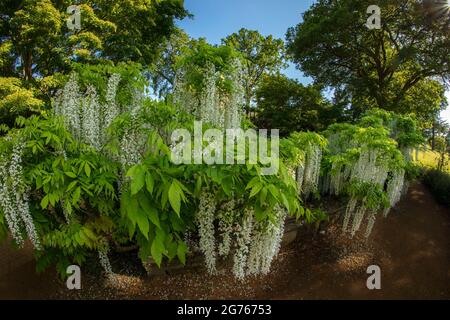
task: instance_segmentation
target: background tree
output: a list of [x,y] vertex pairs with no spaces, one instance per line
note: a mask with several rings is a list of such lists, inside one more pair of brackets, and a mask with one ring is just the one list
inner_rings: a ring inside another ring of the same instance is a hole
[[248,30],[242,27],[238,32],[233,34],[222,40],[224,44],[231,46],[237,51],[241,53],[243,57],[244,68],[245,96],[247,114],[250,112],[251,102],[255,95],[255,90],[265,73],[273,73],[278,71],[285,66],[284,55],[284,42],[280,39],[276,39],[271,35],[264,37],[258,31]]
[[37,95],[36,89],[28,88],[24,85],[23,81],[18,78],[12,77],[0,77],[0,133],[5,132],[14,125],[15,118],[19,115],[28,116],[34,113],[41,111],[44,105],[44,102],[36,97]]
[[[166,40],[176,28],[173,20],[185,18],[188,14],[184,8],[182,0],[87,0],[80,4],[81,14],[81,30],[75,31],[69,30],[66,24],[69,15],[66,11],[69,6],[78,3],[70,0],[5,0],[0,3],[0,78],[0,93],[0,97],[7,100],[0,105],[1,122],[6,122],[10,125],[19,109],[25,114],[38,111],[44,104],[48,105],[55,91],[61,84],[61,74],[68,74],[73,67],[73,63],[100,64],[104,63],[133,62],[140,63],[145,69],[154,62],[160,50],[160,44]],[[15,109],[11,110],[11,105],[16,105]]]
[[28,80],[36,76],[45,76],[64,70],[68,62],[73,61],[81,62],[104,59],[116,62],[121,61],[129,61],[138,62],[145,66],[153,62],[158,52],[159,44],[169,37],[175,28],[174,19],[183,19],[187,14],[181,0],[165,0],[161,1],[151,0],[120,0],[112,2],[105,0],[87,0],[80,4],[81,14],[81,31],[70,31],[65,24],[68,17],[67,8],[75,3],[68,0],[22,0],[20,1],[3,1],[0,7],[0,37],[3,50],[8,47],[12,62],[9,66]]
[[369,0],[320,0],[303,14],[303,22],[287,31],[288,52],[301,69],[308,75],[313,77],[315,81],[344,91],[353,103],[363,103],[368,107],[376,107],[405,112],[411,111],[402,109],[411,98],[411,91],[418,86],[429,86],[428,79],[438,79],[444,82],[449,80],[450,43],[448,18],[431,17],[428,10],[418,1],[382,0],[377,3],[381,10],[382,19],[381,29],[369,30],[365,25],[368,16],[365,11],[374,2]]
[[255,123],[260,127],[271,129],[280,129],[280,134],[286,136],[290,133],[304,131],[320,131],[325,129],[329,124],[343,120],[343,110],[340,110],[338,106],[334,106],[328,101],[323,96],[320,89],[317,85],[304,86],[297,81],[280,74],[274,75],[265,75],[262,80],[256,92],[256,99],[258,107]]
[[175,67],[183,54],[187,52],[194,41],[190,39],[188,35],[182,29],[176,29],[170,37],[160,45],[160,53],[151,67],[150,70],[149,76],[151,80],[154,93],[158,96],[161,97],[170,92],[173,86],[176,72],[176,68]]

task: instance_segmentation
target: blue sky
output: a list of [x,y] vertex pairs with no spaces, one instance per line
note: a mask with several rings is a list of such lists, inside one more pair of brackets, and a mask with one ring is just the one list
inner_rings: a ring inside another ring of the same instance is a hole
[[[284,40],[287,29],[298,24],[301,20],[301,14],[311,6],[314,0],[185,0],[185,7],[194,15],[194,19],[185,19],[177,24],[186,31],[193,38],[205,37],[211,44],[219,44],[223,38],[235,32],[242,28],[257,30],[265,36],[270,35]],[[304,84],[310,83],[311,79],[306,78],[292,64],[285,72],[289,77],[298,79]]]
[[[285,35],[288,28],[297,25],[301,20],[301,14],[311,6],[314,0],[185,0],[185,6],[189,12],[194,15],[194,19],[188,19],[178,22],[178,25],[194,38],[205,37],[211,44],[219,44],[222,39],[244,27],[248,29],[257,30],[263,35],[267,35],[271,34],[275,37],[285,39]],[[297,78],[301,83],[308,84],[312,80],[306,77],[292,65],[283,73],[292,78]],[[450,123],[450,108],[441,114]],[[447,92],[447,98],[450,103],[450,92]]]

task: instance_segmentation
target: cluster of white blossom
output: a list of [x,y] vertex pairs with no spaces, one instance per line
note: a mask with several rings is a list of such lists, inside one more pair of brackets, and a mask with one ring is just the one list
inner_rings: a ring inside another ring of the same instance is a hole
[[342,163],[332,162],[331,170],[329,174],[322,178],[322,182],[321,189],[323,193],[327,193],[338,196],[342,192],[344,185],[345,181],[347,181],[347,176],[346,178],[343,170],[341,169],[346,168]]
[[106,95],[104,104],[101,104],[95,88],[91,86],[88,86],[85,94],[81,94],[77,75],[72,73],[67,83],[61,91],[56,96],[54,109],[56,115],[64,116],[65,126],[69,129],[76,139],[80,140],[94,147],[95,149],[100,150],[103,145],[106,141],[106,129],[120,112],[120,109],[115,100],[117,90],[120,80],[120,75],[115,74],[108,80]]
[[217,82],[220,75],[215,70],[215,66],[211,63],[207,63],[206,67],[206,71],[204,75],[204,80],[203,89],[200,95],[200,104],[198,108],[196,116],[203,121],[207,122],[215,126],[219,127],[223,127],[224,123],[224,118],[223,105],[221,104],[220,97],[219,89],[217,87]]
[[[406,184],[405,183],[405,171],[402,169],[398,169],[393,172],[393,176],[392,177],[389,181],[387,185],[387,194],[390,205],[391,208],[395,206],[400,200]],[[390,210],[390,208],[386,208],[384,212],[384,213],[385,218],[388,214]]]
[[354,198],[351,198],[347,204],[346,211],[344,217],[343,228],[343,232],[347,232],[349,223],[352,216],[358,203],[358,200]]
[[240,280],[244,279],[246,275],[247,262],[249,251],[249,247],[252,240],[253,222],[254,218],[254,214],[253,210],[246,208],[243,215],[241,223],[236,226],[237,231],[236,240],[236,248],[233,259],[234,260],[233,269],[233,273],[236,278]]
[[219,223],[218,225],[218,229],[220,233],[221,237],[221,242],[219,243],[218,250],[220,256],[226,256],[230,253],[234,220],[235,212],[235,206],[236,202],[235,202],[234,198],[222,205],[218,214]]
[[225,121],[225,127],[233,129],[241,128],[242,117],[243,111],[244,113],[243,107],[245,103],[244,100],[243,73],[241,63],[239,59],[234,59],[232,63],[232,68],[233,72],[231,72],[230,77],[232,84],[232,91],[230,95],[228,100],[226,116]]
[[117,285],[117,275],[113,272],[112,268],[111,263],[108,256],[109,249],[109,245],[99,249],[98,252],[100,265],[101,265],[104,271],[108,281],[110,285]]
[[320,172],[322,157],[322,148],[318,145],[311,143],[305,150],[303,158],[304,160],[297,166],[296,171],[296,179],[299,191],[307,198],[311,193],[314,193],[318,191]]
[[369,214],[368,215],[367,225],[366,230],[365,237],[367,238],[369,237],[371,233],[376,220],[376,214],[377,214],[376,210],[370,210]]
[[104,128],[109,127],[113,121],[120,113],[120,109],[116,101],[116,95],[117,91],[121,78],[121,76],[117,74],[113,74],[109,79],[107,86],[107,89],[105,99],[106,103],[102,105],[103,122],[102,124]]
[[109,276],[114,274],[112,270],[112,267],[110,261],[108,257],[108,248],[103,248],[98,250],[99,260],[102,267],[107,275]]
[[216,203],[213,194],[204,189],[201,196],[199,206],[196,215],[196,221],[198,225],[198,229],[200,237],[199,243],[200,251],[204,254],[207,268],[209,273],[214,274],[216,273],[216,252],[215,229],[214,223],[215,219],[216,207]]
[[22,153],[25,146],[24,142],[18,142],[13,148],[12,156],[10,161],[4,158],[0,158],[0,208],[4,214],[7,223],[13,237],[18,245],[23,245],[24,239],[22,233],[23,227],[36,250],[40,250],[40,243],[33,219],[29,207],[28,191],[26,186],[23,182]]
[[82,97],[78,83],[78,77],[76,73],[72,73],[69,78],[69,80],[64,87],[63,90],[58,91],[55,99],[54,108],[55,114],[58,115],[63,116],[66,127],[71,131],[75,138],[80,139],[82,135],[81,128],[82,128],[81,121],[81,114],[82,110],[81,106],[82,102]]
[[102,141],[101,133],[102,131],[100,117],[100,105],[97,94],[96,90],[93,86],[88,86],[85,97],[82,102],[81,123],[82,141],[92,146],[98,150],[101,148],[101,139]]
[[274,210],[276,217],[276,223],[271,222],[263,223],[255,223],[247,263],[247,274],[250,275],[267,274],[270,270],[271,263],[280,250],[281,243],[284,232],[285,221],[287,214],[286,210],[278,206]]
[[353,167],[351,171],[350,179],[352,180],[355,179],[364,182],[368,182],[380,185],[384,185],[385,182],[388,176],[389,169],[385,166],[382,160],[378,162],[379,158],[377,150],[364,148],[363,149],[357,161]]
[[120,141],[120,162],[123,168],[128,168],[135,165],[139,163],[141,159],[141,151],[140,151],[142,143],[141,144],[142,139],[141,135],[135,130],[131,129],[127,129],[122,137]]
[[[214,274],[216,271],[217,256],[216,251],[217,246],[219,256],[226,257],[231,251],[233,254],[233,266],[232,270],[234,275],[237,279],[241,280],[248,276],[263,274],[268,274],[272,261],[279,251],[284,231],[284,227],[287,211],[278,206],[274,208],[275,221],[256,222],[254,218],[254,212],[252,208],[239,209],[236,204],[241,202],[238,200],[232,200],[224,204],[221,208],[217,208],[213,195],[205,191],[201,194],[200,203],[196,216],[196,221],[198,226],[200,251],[204,254],[208,272]],[[218,232],[222,241],[216,240],[215,231],[216,222],[218,222]],[[215,243],[219,243],[218,247]]]
[[[352,181],[364,182],[383,185],[387,178],[388,171],[384,166],[377,164],[377,151],[372,149],[363,148],[358,159],[354,164],[345,166],[346,172],[342,171],[343,166],[339,164],[331,174],[332,175],[330,189],[335,194],[339,194],[342,189],[344,179],[348,179]],[[350,221],[352,222],[350,233],[353,237],[359,229],[366,213],[368,209],[365,205],[365,198],[361,201],[354,197],[351,197],[347,206],[346,211],[344,216],[343,231],[347,232]],[[375,217],[371,215],[371,219],[368,227],[371,231]],[[366,232],[366,234],[370,234],[370,232]]]
[[[402,153],[406,161],[411,162],[413,159],[413,152],[415,148],[409,147],[403,147],[401,150]],[[416,153],[417,155],[417,152]]]
[[[345,183],[353,181],[367,183],[380,186],[384,190],[387,184],[386,192],[392,208],[400,199],[403,189],[405,172],[402,168],[393,170],[388,167],[386,159],[375,149],[362,146],[359,156],[355,162],[351,164],[333,163],[329,176],[325,177],[323,186],[324,192],[331,194],[339,195],[342,191]],[[359,229],[366,214],[368,218],[366,233],[366,237],[370,236],[376,218],[376,214],[379,208],[370,208],[366,207],[366,198],[360,199],[353,196],[348,202],[344,218],[343,231],[347,233],[351,221],[350,233],[353,237]],[[385,210],[385,216],[389,212],[390,208]]]
[[[174,103],[180,106],[188,113],[192,114],[199,120],[207,122],[218,128],[228,129],[241,127],[241,116],[243,112],[244,94],[242,76],[242,67],[238,59],[232,62],[231,72],[225,75],[216,71],[214,64],[209,62],[205,66],[202,88],[200,92],[193,92],[192,86],[190,86],[186,78],[186,70],[180,68],[176,74],[174,88]],[[219,80],[224,78],[228,79],[231,83],[231,92],[226,92],[220,88],[218,84]]]
[[176,73],[174,82],[173,91],[173,101],[175,105],[182,106],[184,110],[188,113],[192,114],[196,114],[196,110],[198,109],[199,99],[195,95],[189,88],[188,84],[186,80],[186,72],[183,68],[179,68]]

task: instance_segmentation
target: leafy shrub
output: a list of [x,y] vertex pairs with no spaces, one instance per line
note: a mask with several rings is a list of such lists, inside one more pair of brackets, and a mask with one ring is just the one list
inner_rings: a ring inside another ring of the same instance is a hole
[[[16,127],[0,140],[0,236],[4,236],[7,226],[17,244],[21,245],[28,238],[34,244],[39,271],[53,264],[63,277],[69,264],[82,264],[93,255],[98,254],[105,272],[112,272],[107,254],[111,250],[137,246],[142,263],[147,266],[151,258],[159,267],[164,260],[171,261],[176,258],[184,265],[191,240],[198,241],[210,271],[214,272],[215,252],[210,248],[221,247],[221,257],[233,252],[235,259],[234,273],[239,279],[250,274],[268,273],[273,258],[277,254],[283,233],[284,217],[289,213],[298,217],[304,214],[294,181],[282,163],[277,177],[261,175],[262,164],[226,165],[176,165],[171,162],[170,133],[176,128],[192,128],[194,118],[175,107],[144,98],[132,99],[129,106],[116,106],[117,100],[98,98],[93,87],[85,95],[79,92],[73,76],[59,97],[55,114],[17,118]],[[112,121],[106,122],[104,112],[106,108],[119,110]],[[103,95],[113,96],[117,83],[113,86],[107,83]],[[187,234],[200,234],[188,240]]]
[[426,171],[423,177],[423,181],[426,185],[431,191],[438,202],[449,207],[450,207],[450,174],[434,169]]
[[415,147],[423,140],[416,122],[411,118],[378,109],[374,109],[367,112],[363,118],[356,124],[339,124],[331,125],[324,133],[329,142],[323,165],[322,190],[323,194],[344,195],[350,197],[344,219],[344,231],[348,230],[348,226],[351,221],[351,234],[354,235],[359,230],[365,216],[368,216],[366,236],[370,236],[378,211],[384,211],[385,217],[391,208],[396,205],[407,186],[404,179],[416,175],[415,168],[410,162],[411,149]]
[[[64,277],[67,265],[84,263],[95,254],[108,275],[113,272],[107,256],[109,251],[136,247],[144,266],[159,265],[177,259],[184,264],[190,251],[197,247],[203,253],[208,271],[215,273],[217,260],[233,256],[233,274],[240,279],[250,275],[267,274],[280,246],[287,214],[312,224],[326,219],[324,212],[305,210],[302,200],[314,195],[335,193],[350,197],[345,221],[353,218],[352,234],[357,231],[366,211],[369,215],[369,234],[377,210],[391,207],[400,199],[407,163],[399,145],[394,139],[402,134],[394,113],[373,115],[358,125],[342,124],[331,126],[323,136],[316,133],[295,133],[281,142],[281,159],[277,175],[266,176],[262,174],[263,164],[259,157],[256,164],[250,163],[249,146],[247,146],[245,163],[237,165],[174,164],[171,160],[172,131],[183,128],[192,131],[196,117],[206,122],[204,128],[240,128],[252,125],[242,115],[239,77],[229,77],[233,90],[227,92],[228,102],[225,109],[216,98],[223,95],[219,85],[218,90],[206,91],[208,99],[180,99],[188,94],[204,95],[187,87],[179,86],[176,106],[153,101],[144,95],[141,79],[133,66],[121,65],[122,73],[110,75],[116,70],[111,66],[86,68],[81,78],[92,80],[98,87],[90,86],[73,74],[55,100],[53,111],[28,118],[16,118],[16,126],[0,139],[0,238],[5,237],[8,228],[18,246],[29,238],[34,246],[39,270],[54,264]],[[407,148],[415,144],[417,136],[415,130],[401,144]],[[213,122],[210,115],[222,113],[227,121]],[[187,113],[191,105],[211,112]],[[220,78],[220,67],[209,80]],[[205,139],[202,146],[211,144]]]

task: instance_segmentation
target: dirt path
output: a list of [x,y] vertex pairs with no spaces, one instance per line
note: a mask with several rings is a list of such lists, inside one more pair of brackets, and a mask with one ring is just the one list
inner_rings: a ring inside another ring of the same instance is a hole
[[[355,299],[440,298],[450,299],[450,209],[439,206],[428,191],[420,183],[414,183],[404,198],[386,219],[379,218],[369,241],[344,238],[337,227],[312,237],[310,234],[300,235],[298,241],[283,249],[268,276],[239,283],[231,278],[229,271],[223,270],[218,276],[206,276],[203,270],[193,270],[181,273],[144,279],[133,277],[121,276],[115,287],[105,286],[95,277],[86,276],[83,280],[84,289],[77,292],[68,292],[61,283],[57,282],[51,271],[39,276],[35,275],[29,256],[0,247],[0,298],[94,298],[197,299],[201,298],[224,299],[232,298],[237,299]],[[366,267],[373,264],[380,266],[382,290],[369,291],[366,287]],[[6,259],[16,261],[27,260],[5,274]]]
[[0,299],[24,299],[45,298],[51,295],[59,285],[56,280],[53,272],[49,271],[42,274],[36,274],[36,269],[33,257],[32,247],[29,243],[22,250],[13,249],[10,240],[0,246]]
[[[319,249],[315,253],[317,255],[329,245],[328,255],[329,261],[320,256],[315,258],[314,253],[308,253],[306,248],[298,254],[298,266],[305,265],[307,269],[293,276],[287,284],[287,292],[276,297],[283,299],[320,298],[353,299],[399,299],[403,298],[414,299],[450,299],[450,210],[437,204],[428,190],[421,184],[415,183],[410,188],[408,193],[386,219],[378,219],[370,239],[366,245],[358,247],[349,243],[348,250],[338,253],[334,252],[338,243],[346,241],[338,238],[335,243],[326,243],[330,240],[327,236],[317,240]],[[366,287],[366,267],[372,263],[381,267],[381,276],[382,290],[369,291]],[[311,261],[306,264],[302,259]]]

